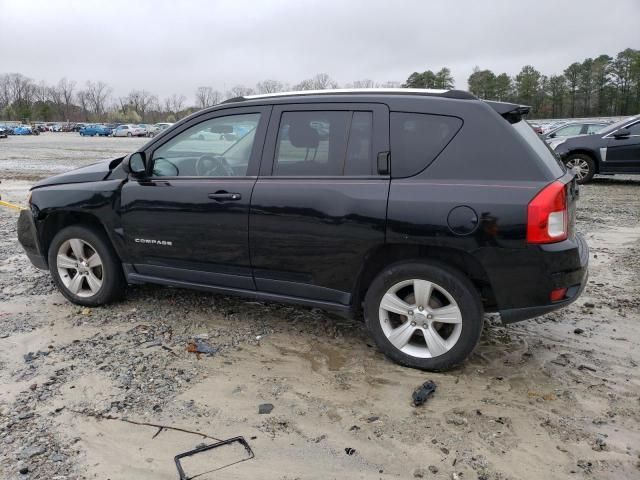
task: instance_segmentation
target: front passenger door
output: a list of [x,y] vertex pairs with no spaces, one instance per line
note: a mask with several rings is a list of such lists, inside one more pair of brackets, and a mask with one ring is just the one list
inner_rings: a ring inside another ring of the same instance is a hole
[[636,173],[640,172],[640,122],[625,127],[630,131],[630,136],[626,138],[615,138],[612,133],[608,135],[606,162],[609,170],[623,173],[626,172],[632,172]]

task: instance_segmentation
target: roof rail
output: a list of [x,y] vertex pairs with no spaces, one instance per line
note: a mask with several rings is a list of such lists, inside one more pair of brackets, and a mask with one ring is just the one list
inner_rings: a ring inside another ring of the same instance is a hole
[[255,99],[272,98],[292,96],[319,95],[352,94],[388,94],[411,95],[436,96],[448,98],[461,99],[476,99],[478,98],[468,92],[459,90],[433,89],[399,88],[360,88],[356,89],[337,89],[309,90],[282,92],[263,94],[242,96],[236,97],[226,100],[221,103],[232,103]]

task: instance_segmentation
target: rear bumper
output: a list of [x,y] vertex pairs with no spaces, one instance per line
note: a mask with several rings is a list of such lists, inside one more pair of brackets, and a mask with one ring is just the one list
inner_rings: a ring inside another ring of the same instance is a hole
[[43,253],[39,242],[35,225],[32,213],[30,210],[22,210],[19,215],[17,227],[18,239],[29,259],[33,265],[40,269],[48,270],[47,260],[45,255]]
[[[538,300],[531,305],[516,306],[499,310],[503,323],[512,323],[536,317],[566,307],[575,301],[582,293],[587,283],[588,275],[589,248],[583,236],[577,233],[574,238],[560,243],[541,246],[539,260],[545,268],[538,270],[549,272],[530,279],[529,288],[531,289],[532,297]],[[568,288],[565,296],[561,301],[550,302],[550,292],[558,288]],[[554,270],[561,267],[563,270]]]

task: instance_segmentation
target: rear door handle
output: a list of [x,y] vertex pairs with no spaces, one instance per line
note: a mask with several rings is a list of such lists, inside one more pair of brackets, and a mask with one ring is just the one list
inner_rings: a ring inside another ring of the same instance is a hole
[[240,193],[232,193],[224,191],[219,191],[217,192],[208,194],[208,198],[213,200],[220,201],[236,201],[241,199],[242,197]]

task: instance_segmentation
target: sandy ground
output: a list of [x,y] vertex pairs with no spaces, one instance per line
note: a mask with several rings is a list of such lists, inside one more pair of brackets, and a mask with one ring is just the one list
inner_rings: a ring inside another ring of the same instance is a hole
[[[489,317],[479,349],[463,367],[444,374],[431,374],[396,366],[375,350],[360,321],[344,319],[319,311],[152,286],[131,287],[125,300],[107,308],[85,309],[72,305],[54,290],[47,273],[32,268],[16,241],[16,212],[0,208],[0,479],[177,479],[173,457],[202,443],[243,435],[256,455],[246,462],[243,447],[227,447],[187,460],[190,474],[232,465],[196,478],[325,479],[429,478],[438,479],[640,479],[640,177],[606,177],[582,188],[577,225],[591,244],[590,282],[582,298],[566,310],[506,327]],[[93,139],[53,133],[36,137],[0,139],[0,193],[5,201],[25,202],[30,179],[128,151],[145,141],[133,139]],[[435,395],[421,408],[411,406],[412,389],[431,378],[438,385]],[[199,357],[185,349],[197,336],[220,350],[214,355]],[[270,414],[258,414],[260,403],[274,405]],[[139,423],[177,428],[202,434],[160,428]]]

